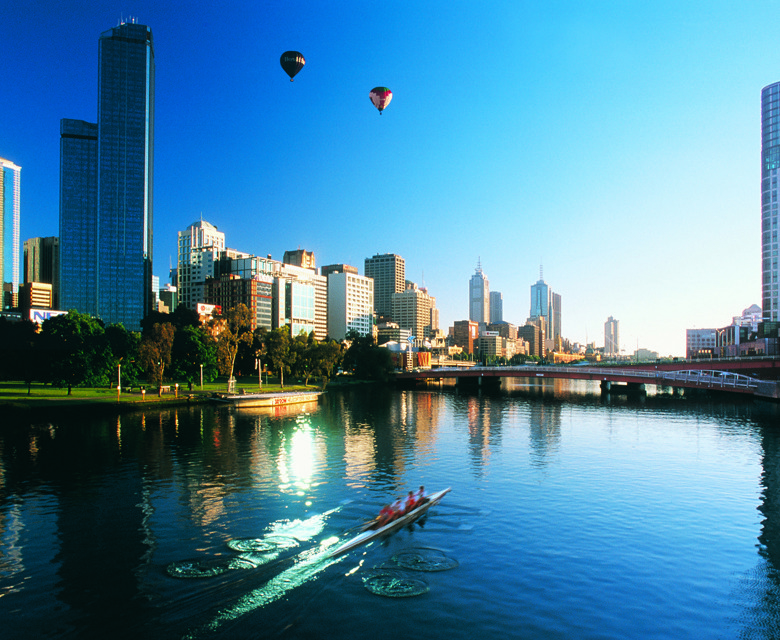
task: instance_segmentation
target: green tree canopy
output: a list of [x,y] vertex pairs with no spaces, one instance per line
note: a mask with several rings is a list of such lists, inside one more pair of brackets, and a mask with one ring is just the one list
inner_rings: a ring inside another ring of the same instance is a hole
[[200,381],[201,365],[204,381],[210,382],[217,378],[216,341],[210,334],[202,329],[187,325],[177,330],[175,334],[172,349],[172,371],[175,378],[185,380],[191,390],[193,383]]
[[352,342],[344,355],[344,368],[352,371],[356,378],[371,380],[386,381],[394,368],[390,352],[385,348],[376,346],[373,336],[369,335],[364,336],[351,332],[347,336],[347,340]]
[[71,310],[66,314],[56,316],[44,321],[41,332],[41,344],[48,370],[48,378],[54,385],[67,386],[69,395],[73,386],[107,386],[110,382],[110,374],[113,361],[112,355],[102,322],[94,317]]
[[290,373],[294,362],[295,354],[292,349],[292,340],[290,334],[290,330],[288,326],[283,326],[268,332],[265,337],[265,348],[270,368],[280,372],[280,383],[283,388],[284,384],[284,373]]

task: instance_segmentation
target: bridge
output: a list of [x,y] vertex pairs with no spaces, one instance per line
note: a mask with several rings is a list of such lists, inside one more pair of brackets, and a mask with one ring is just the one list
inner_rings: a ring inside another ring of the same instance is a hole
[[[532,365],[490,367],[486,366],[475,366],[467,369],[446,367],[442,368],[399,372],[394,375],[397,381],[410,381],[453,379],[482,385],[485,380],[500,384],[500,378],[565,379],[598,381],[603,392],[614,392],[620,389],[642,391],[647,384],[672,387],[736,393],[771,399],[780,399],[780,358],[756,360],[734,360],[717,362],[707,361],[648,364],[617,367],[609,366],[554,366]],[[761,372],[760,378],[755,372]]]

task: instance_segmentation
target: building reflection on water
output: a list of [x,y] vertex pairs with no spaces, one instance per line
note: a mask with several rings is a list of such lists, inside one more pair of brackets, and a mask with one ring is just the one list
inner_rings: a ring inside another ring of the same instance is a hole
[[[195,547],[224,544],[223,521],[235,508],[236,493],[264,495],[251,504],[262,522],[265,500],[310,502],[329,489],[318,485],[327,467],[336,466],[348,489],[359,495],[379,485],[383,494],[404,488],[411,459],[434,450],[445,420],[464,420],[470,466],[476,478],[483,476],[508,435],[527,433],[531,466],[546,466],[561,446],[562,401],[545,401],[551,380],[533,387],[505,390],[499,395],[433,391],[387,391],[328,394],[321,403],[279,416],[253,410],[219,410],[205,406],[84,420],[76,417],[0,430],[0,598],[24,587],[24,580],[31,580],[77,616],[106,621],[105,635],[150,607],[149,572],[159,543],[158,532],[169,517],[188,517]],[[698,410],[710,413],[722,411],[742,429],[751,429],[762,449],[761,503],[757,507],[763,518],[758,543],[759,569],[744,581],[750,611],[745,625],[756,632],[748,637],[779,637],[780,633],[780,437],[776,409],[763,415],[749,405],[724,404],[725,409],[705,405]],[[162,497],[174,491],[175,505]],[[522,402],[505,402],[518,393]],[[51,603],[44,604],[41,613],[51,610]],[[33,563],[38,574],[29,576]]]

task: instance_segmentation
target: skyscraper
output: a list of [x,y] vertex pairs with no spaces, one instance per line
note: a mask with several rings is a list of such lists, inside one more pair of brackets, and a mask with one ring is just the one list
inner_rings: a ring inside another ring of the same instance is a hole
[[497,323],[503,321],[503,300],[501,292],[495,291],[489,291],[490,301],[490,323]]
[[20,175],[21,167],[8,160],[0,158],[0,282],[3,288],[2,309],[17,307],[18,298],[20,253]]
[[394,254],[378,254],[365,259],[364,270],[364,275],[374,279],[374,311],[377,317],[386,319],[392,317],[392,294],[405,291],[405,262],[401,256]]
[[489,283],[487,278],[481,268],[481,264],[479,261],[475,273],[471,278],[469,284],[469,320],[479,323],[481,331],[490,321],[490,306]]
[[543,279],[543,273],[540,267],[540,278],[537,283],[531,286],[531,299],[530,318],[544,318],[546,322],[546,339],[548,342],[547,349],[555,349],[561,335],[561,295],[553,292],[548,285]]
[[604,326],[604,356],[617,356],[619,353],[619,322],[610,315]]
[[762,200],[762,302],[764,321],[780,321],[780,295],[778,288],[778,171],[780,167],[780,82],[767,86],[762,91],[762,182],[761,186]]
[[102,33],[99,40],[98,101],[97,124],[68,120],[61,121],[60,238],[61,248],[61,294],[64,307],[95,314],[108,323],[120,322],[133,331],[140,328],[140,320],[153,309],[152,272],[153,214],[154,81],[155,67],[152,35],[150,27],[129,22]]

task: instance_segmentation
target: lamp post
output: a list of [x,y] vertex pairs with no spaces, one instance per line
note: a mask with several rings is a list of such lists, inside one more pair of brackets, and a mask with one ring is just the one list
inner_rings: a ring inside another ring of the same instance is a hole
[[203,389],[203,366],[204,365],[200,364],[200,386],[201,392]]

